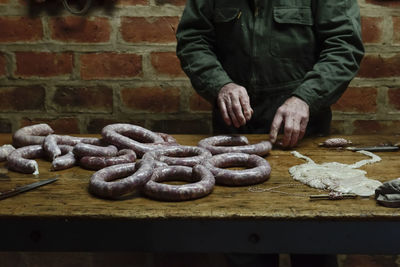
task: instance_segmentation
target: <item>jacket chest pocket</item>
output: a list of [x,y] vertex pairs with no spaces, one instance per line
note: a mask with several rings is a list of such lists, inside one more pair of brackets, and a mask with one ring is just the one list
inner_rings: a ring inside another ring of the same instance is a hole
[[311,8],[308,6],[275,6],[273,9],[273,21],[271,30],[270,47],[271,54],[276,57],[285,58],[305,58],[313,57],[315,53],[315,38],[313,30],[314,21]]
[[241,33],[241,22],[240,18],[242,14],[240,8],[230,8],[226,7],[224,8],[219,8],[215,9],[214,16],[213,20],[215,29],[215,36],[218,44],[222,44],[224,46],[229,46],[230,43],[234,41],[237,43],[242,38]]

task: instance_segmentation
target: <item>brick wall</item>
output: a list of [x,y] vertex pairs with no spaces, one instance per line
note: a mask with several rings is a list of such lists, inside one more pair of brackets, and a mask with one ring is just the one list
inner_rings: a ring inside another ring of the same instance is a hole
[[386,0],[359,0],[362,18],[362,36],[366,50],[366,54],[362,62],[360,70],[357,76],[350,85],[348,89],[339,101],[333,107],[334,113],[333,132],[338,133],[354,134],[371,133],[400,133],[400,1]]
[[[210,105],[196,94],[181,69],[175,54],[175,31],[186,0],[119,0],[115,2],[99,0],[87,16],[77,17],[66,12],[59,1],[49,0],[41,4],[25,0],[0,0],[0,133],[12,132],[25,125],[46,121],[58,133],[98,133],[104,125],[116,122],[127,122],[137,124],[153,130],[171,133],[210,133]],[[400,133],[400,0],[359,0],[362,16],[363,38],[366,48],[366,55],[358,75],[341,99],[333,106],[334,112],[333,132],[346,134],[375,132]],[[93,259],[99,258],[89,253],[68,255],[50,254],[46,256],[36,253],[0,253],[1,258],[12,266],[33,266],[36,258],[42,263],[49,259],[57,258],[55,265],[60,263],[59,258],[75,260],[81,263],[87,261],[94,266]],[[350,255],[340,255],[340,266],[398,266],[398,256]],[[156,266],[157,257],[141,254],[129,255],[135,261],[153,262],[146,266]],[[213,259],[213,263],[222,266],[219,260]],[[122,255],[113,256],[112,261]]]
[[[60,1],[48,0],[41,4],[27,0],[0,0],[0,132],[12,132],[25,125],[41,122],[49,123],[58,133],[98,133],[104,125],[116,122],[134,123],[154,130],[172,133],[211,133],[210,105],[196,94],[181,69],[175,53],[175,31],[186,0],[98,0],[87,15],[82,17],[72,15],[65,10]],[[399,133],[400,127],[400,1],[359,0],[362,15],[363,38],[366,48],[366,55],[358,75],[341,99],[333,106],[334,112],[333,132],[346,134],[372,132]]]
[[205,101],[196,95],[184,73],[175,54],[175,31],[185,3],[185,0],[144,0],[94,1],[95,5],[85,17],[75,16],[67,12],[59,1],[49,0],[41,4],[25,0],[0,0],[0,132],[12,132],[23,126],[34,123],[45,122],[49,124],[59,133],[99,133],[104,125],[116,122],[125,122],[137,124],[153,130],[175,133],[210,133],[210,105]]

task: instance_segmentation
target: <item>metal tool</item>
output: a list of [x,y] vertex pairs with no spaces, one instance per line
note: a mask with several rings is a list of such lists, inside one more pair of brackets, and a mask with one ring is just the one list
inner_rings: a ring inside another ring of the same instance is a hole
[[352,199],[357,198],[358,195],[354,194],[347,194],[335,192],[330,192],[329,194],[311,195],[309,197],[310,200],[333,200],[348,199]]
[[361,150],[373,152],[384,152],[397,151],[400,149],[399,146],[372,146],[368,147],[348,147],[344,148],[347,150],[354,151],[361,151]]
[[18,187],[15,188],[7,191],[1,192],[0,193],[0,200],[17,195],[18,194],[31,190],[50,183],[55,182],[58,178],[58,176],[54,177],[49,179],[43,180],[29,184]]

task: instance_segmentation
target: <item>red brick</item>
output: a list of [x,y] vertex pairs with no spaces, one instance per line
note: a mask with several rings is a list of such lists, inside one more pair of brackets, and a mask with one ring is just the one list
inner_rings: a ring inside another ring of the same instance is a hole
[[396,260],[397,256],[395,255],[351,255],[351,254],[346,256],[346,258],[341,266],[344,267],[397,267]]
[[396,109],[400,111],[400,88],[392,88],[388,90],[388,92],[389,104],[395,108]]
[[110,24],[108,19],[104,18],[96,18],[88,19],[85,17],[69,16],[71,17],[63,17],[53,18],[50,20],[51,38],[55,40],[58,40],[66,42],[73,42],[96,43],[105,42],[109,41],[111,29]]
[[174,77],[185,76],[185,74],[182,70],[179,59],[177,57],[175,52],[154,52],[152,53],[151,54],[151,63],[155,70],[160,74],[166,74]]
[[15,72],[15,75],[24,77],[29,76],[36,76],[47,77],[65,75],[71,75],[73,68],[73,57],[71,53],[62,53],[40,52],[16,52],[16,62],[17,68]]
[[182,6],[185,5],[186,1],[187,0],[155,0],[156,5],[160,5],[169,4],[178,6]]
[[26,118],[26,117],[21,120],[21,127],[22,127],[35,124],[44,123],[48,124],[55,132],[57,134],[79,134],[80,132],[79,127],[79,123],[78,118],[74,117],[65,117],[49,118],[45,117],[41,118]]
[[0,53],[0,76],[5,76],[7,73],[6,69],[7,63],[7,61],[4,54]]
[[134,110],[146,111],[153,112],[167,112],[165,113],[177,112],[179,111],[180,103],[180,92],[178,88],[172,88],[150,87],[141,87],[137,88],[126,88],[121,90],[121,100],[123,105],[128,108]]
[[96,254],[93,258],[92,265],[97,267],[120,266],[149,266],[148,262],[149,254],[151,253],[131,252],[103,252]]
[[366,3],[370,4],[383,6],[386,7],[400,7],[400,2],[396,1],[388,0],[390,1],[374,0],[366,0]]
[[22,253],[18,252],[0,252],[0,257],[2,260],[2,266],[6,267],[19,266],[23,266],[24,264],[23,256]]
[[137,43],[172,43],[176,42],[175,34],[179,20],[179,18],[177,17],[123,17],[121,24],[121,31],[122,37],[126,42]]
[[194,91],[190,97],[190,110],[193,111],[212,111],[212,106],[210,103],[195,92]]
[[91,266],[92,257],[93,257],[91,253],[85,252],[25,252],[17,252],[15,258],[17,258],[13,261],[14,265],[7,265],[9,266],[2,265],[3,267],[20,266],[55,266],[59,267],[78,266]]
[[400,53],[393,56],[385,56],[378,54],[371,54],[365,56],[362,61],[360,69],[358,75],[359,77],[368,78],[378,78],[393,77],[400,76]]
[[0,99],[3,99],[0,102],[0,111],[31,111],[35,110],[39,111],[44,110],[45,102],[45,89],[41,87],[37,86],[27,86],[25,87],[1,87],[0,94]]
[[149,1],[147,0],[118,0],[117,4],[126,5],[148,5],[149,3]]
[[217,267],[215,266],[222,267],[229,266],[226,261],[224,254],[216,253],[154,253],[154,267],[188,267],[186,266],[195,267],[205,267],[203,266],[212,267]]
[[400,132],[400,120],[398,121],[387,121],[365,120],[357,120],[353,122],[354,129],[353,134],[399,134]]
[[359,88],[353,87],[346,90],[342,96],[332,107],[333,110],[347,112],[354,112],[369,113],[376,112],[377,108],[377,88]]
[[80,55],[81,65],[80,70],[81,74],[81,78],[85,80],[99,79],[116,78],[130,78],[140,76],[142,75],[142,57],[136,54],[118,53],[95,53],[91,54]]
[[111,113],[113,106],[113,91],[111,88],[103,87],[58,87],[56,90],[52,100],[55,105],[57,105],[56,109],[60,112],[107,112]]
[[394,17],[392,18],[393,22],[393,42],[396,44],[400,44],[400,17]]
[[130,119],[128,120],[124,120],[120,118],[116,119],[115,119],[95,118],[91,119],[90,119],[86,129],[87,133],[96,134],[100,134],[102,129],[106,126],[110,124],[121,123],[127,123],[142,126],[140,127],[145,127],[145,121],[143,120],[134,120]]
[[0,17],[0,42],[18,42],[37,41],[43,39],[42,21],[38,18],[14,17]]
[[364,43],[380,43],[382,42],[383,32],[383,18],[381,17],[367,17],[363,16],[361,19],[362,27],[362,38]]

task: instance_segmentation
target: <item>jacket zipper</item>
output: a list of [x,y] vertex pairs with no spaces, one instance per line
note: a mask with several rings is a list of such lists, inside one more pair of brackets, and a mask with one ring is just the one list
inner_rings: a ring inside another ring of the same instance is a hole
[[250,84],[253,85],[257,84],[256,83],[256,78],[254,70],[254,66],[255,50],[255,32],[257,20],[257,18],[259,14],[259,0],[253,0],[254,2],[254,9],[253,28],[251,44],[251,69],[250,67],[251,73]]

